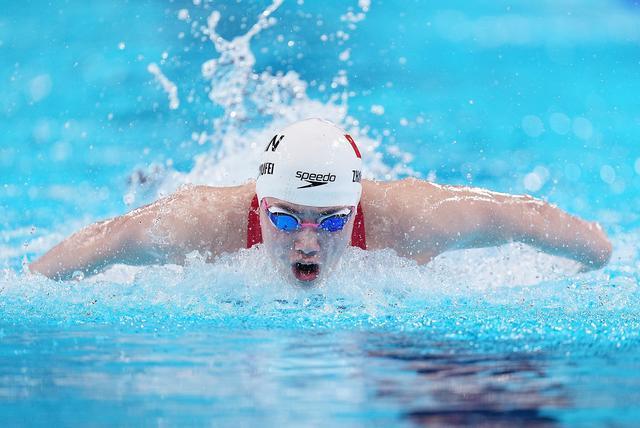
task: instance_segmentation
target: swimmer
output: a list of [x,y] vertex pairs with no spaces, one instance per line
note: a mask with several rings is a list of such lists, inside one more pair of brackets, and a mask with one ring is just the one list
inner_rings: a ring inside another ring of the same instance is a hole
[[610,257],[611,245],[600,226],[572,216],[554,206],[526,195],[509,195],[476,188],[440,185],[412,178],[383,182],[361,179],[361,154],[354,139],[336,125],[320,119],[308,119],[290,125],[271,138],[264,147],[257,180],[235,187],[191,186],[122,216],[90,225],[63,241],[30,265],[30,270],[55,279],[68,280],[77,271],[90,276],[115,263],[134,264],[184,263],[187,254],[197,250],[211,261],[221,254],[262,244],[279,274],[293,284],[312,285],[331,274],[348,245],[367,250],[393,249],[399,255],[424,264],[448,250],[494,246],[514,241],[525,243],[545,252],[577,260],[587,271],[605,266]]

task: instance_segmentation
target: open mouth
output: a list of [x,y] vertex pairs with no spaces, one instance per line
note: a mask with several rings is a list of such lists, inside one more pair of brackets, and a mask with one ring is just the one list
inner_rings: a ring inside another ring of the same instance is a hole
[[294,275],[298,280],[303,281],[311,281],[315,280],[318,276],[320,271],[320,266],[315,263],[304,263],[298,262],[293,264],[292,269]]

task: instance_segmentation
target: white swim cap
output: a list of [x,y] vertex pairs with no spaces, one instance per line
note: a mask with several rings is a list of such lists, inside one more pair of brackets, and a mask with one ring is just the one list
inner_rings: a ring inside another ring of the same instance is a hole
[[262,155],[256,187],[256,191],[259,202],[265,197],[274,197],[295,204],[318,207],[333,206],[357,206],[361,196],[361,158],[360,153],[352,137],[343,130],[332,123],[321,119],[307,119],[290,125],[274,136],[268,143]]

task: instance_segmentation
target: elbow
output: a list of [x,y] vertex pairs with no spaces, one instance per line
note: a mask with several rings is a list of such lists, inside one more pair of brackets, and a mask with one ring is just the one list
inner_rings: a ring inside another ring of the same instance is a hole
[[46,268],[43,264],[42,257],[31,263],[27,266],[27,271],[32,274],[36,274],[43,275],[47,277],[52,278],[53,277]]
[[47,255],[44,255],[37,260],[29,264],[27,267],[28,272],[35,275],[41,275],[47,278],[58,281],[63,280],[71,279],[71,273],[64,269],[61,263],[53,262],[47,259]]
[[596,239],[592,246],[593,253],[588,261],[587,266],[588,270],[593,270],[602,268],[610,261],[612,254],[612,244],[605,233],[597,223],[593,224],[597,231]]

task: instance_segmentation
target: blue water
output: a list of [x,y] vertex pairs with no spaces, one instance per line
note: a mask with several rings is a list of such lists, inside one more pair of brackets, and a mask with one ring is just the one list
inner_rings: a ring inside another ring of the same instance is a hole
[[[202,30],[213,10],[221,12],[216,34],[229,41],[246,33],[270,2],[143,1],[133,2],[0,2],[0,386],[0,418],[3,426],[46,425],[87,426],[137,425],[398,426],[430,425],[519,426],[636,426],[640,420],[640,228],[640,79],[640,8],[636,1],[456,2],[426,4],[418,1],[359,3],[286,1],[272,14],[274,20],[247,42],[249,65],[238,64],[241,44],[221,55]],[[310,114],[331,118],[350,130],[368,150],[365,175],[380,179],[415,175],[442,183],[471,185],[543,198],[578,216],[601,222],[615,246],[611,264],[597,272],[579,273],[576,264],[516,245],[448,253],[422,268],[387,251],[367,253],[351,248],[333,279],[311,291],[294,289],[272,276],[261,248],[224,256],[210,265],[194,254],[186,266],[116,267],[96,277],[58,283],[25,273],[22,266],[80,227],[106,217],[118,215],[189,183],[229,184],[244,180],[253,171],[251,141],[262,141],[274,126]],[[178,89],[176,100],[149,69],[151,63]],[[202,65],[220,58],[214,74],[205,77]],[[240,93],[239,104],[220,95]]]

